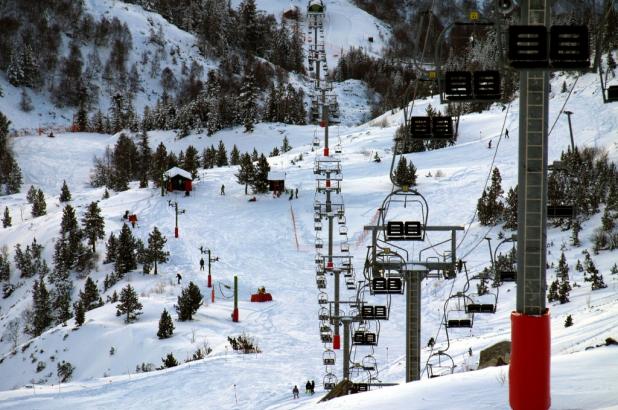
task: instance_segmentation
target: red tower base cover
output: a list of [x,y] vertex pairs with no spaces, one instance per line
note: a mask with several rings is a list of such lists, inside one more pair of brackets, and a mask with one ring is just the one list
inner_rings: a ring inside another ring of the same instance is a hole
[[260,294],[252,294],[251,297],[251,302],[265,302],[272,301],[272,297],[270,293],[264,293]]
[[549,309],[545,314],[541,316],[533,316],[515,312],[511,314],[512,334],[512,341],[509,374],[509,401],[513,410],[548,410],[551,404],[550,389],[550,356],[551,342]]
[[334,335],[333,340],[333,349],[335,350],[339,350],[341,347],[340,339],[340,335]]

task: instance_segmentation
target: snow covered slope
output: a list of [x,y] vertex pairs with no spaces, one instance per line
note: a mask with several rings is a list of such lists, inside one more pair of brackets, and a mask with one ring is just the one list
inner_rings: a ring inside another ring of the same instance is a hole
[[[269,152],[287,136],[294,150],[269,160],[273,170],[287,172],[287,186],[300,188],[298,201],[261,195],[256,203],[248,203],[241,186],[235,184],[234,166],[209,170],[201,176],[191,197],[160,197],[157,189],[131,189],[101,202],[108,234],[121,228],[120,216],[126,208],[139,213],[140,223],[134,234],[144,239],[155,225],[167,236],[171,258],[157,277],[134,272],[105,295],[130,283],[138,290],[145,312],[136,323],[125,326],[109,304],[87,313],[87,322],[76,331],[73,323],[51,329],[13,352],[6,338],[0,345],[0,388],[7,390],[47,378],[47,383],[57,383],[56,363],[63,359],[75,364],[74,382],[51,388],[39,385],[0,393],[0,408],[171,408],[293,408],[303,404],[315,408],[316,396],[291,401],[291,387],[315,378],[320,395],[322,372],[313,259],[313,157],[309,145],[317,128],[261,123],[250,136],[237,129],[223,131],[211,137],[196,135],[176,141],[171,132],[151,132],[151,146],[161,141],[177,152],[192,143],[199,150],[222,139],[228,147]],[[615,404],[616,387],[606,382],[618,378],[614,346],[576,354],[611,337],[618,338],[618,276],[609,274],[609,268],[616,260],[616,253],[603,252],[593,258],[609,286],[593,293],[573,267],[583,248],[591,248],[590,234],[599,224],[599,215],[584,223],[581,249],[569,246],[569,232],[549,229],[550,251],[548,262],[557,261],[563,241],[572,279],[583,286],[572,290],[570,304],[552,306],[553,389],[557,408],[608,408]],[[408,155],[418,169],[419,188],[430,204],[429,223],[442,225],[469,224],[493,159],[502,173],[504,189],[516,183],[518,109],[516,100],[507,111],[497,107],[485,113],[463,116],[458,144],[445,149]],[[455,400],[450,408],[506,408],[507,387],[500,381],[507,368],[464,373],[465,368],[476,368],[480,349],[510,337],[510,315],[515,303],[515,284],[502,285],[497,314],[475,318],[474,329],[452,331],[450,352],[456,360],[456,375],[335,401],[328,408],[387,408],[449,408],[448,398]],[[61,215],[57,197],[62,179],[66,178],[81,216],[85,204],[102,196],[101,190],[85,186],[90,158],[116,137],[87,134],[66,134],[55,139],[24,137],[14,140],[21,167],[28,170],[25,183],[40,185],[48,196],[48,216],[31,219],[23,194],[0,198],[0,209],[10,206],[15,226],[0,232],[0,242],[12,249],[15,243],[29,243],[34,236],[46,246],[46,256],[50,258]],[[344,197],[356,269],[362,267],[367,243],[361,228],[371,220],[391,186],[387,176],[393,135],[402,118],[401,111],[364,125],[339,130],[343,147]],[[594,74],[581,77],[565,109],[574,110],[573,122],[577,145],[603,148],[614,162],[618,160],[618,104],[603,106]],[[160,342],[156,337],[158,316],[164,306],[171,312],[180,290],[173,279],[177,271],[200,286],[203,294],[209,296],[204,273],[198,271],[199,245],[210,247],[221,260],[213,265],[217,300],[200,309],[194,322],[177,323],[173,338]],[[376,353],[382,382],[401,382],[404,378],[404,298],[393,298],[390,320],[383,323]],[[423,341],[437,334],[444,301],[451,289],[462,289],[465,277],[452,281],[428,280],[423,282]],[[497,237],[500,228],[486,228],[474,221],[458,251],[474,273],[489,263],[484,236]],[[135,366],[145,362],[160,366],[160,358],[171,351],[182,361],[206,341],[214,351],[205,359],[168,370],[135,375]],[[31,281],[26,281],[11,298],[1,301],[0,325],[19,315],[30,302]],[[227,346],[226,337],[244,332],[255,337],[263,353],[255,355],[236,355]],[[554,160],[569,143],[567,121],[560,117],[550,137],[550,159]],[[554,92],[550,108],[550,122],[555,120],[567,94],[558,93],[563,81],[573,85],[574,78],[559,76],[552,82]],[[236,273],[240,282],[240,324],[232,323],[229,284]],[[187,212],[180,216],[180,239],[173,239],[173,213],[166,200],[175,198]],[[251,304],[248,295],[263,285],[274,297],[273,303]],[[101,265],[92,276],[99,284],[112,267]],[[438,105],[435,99],[416,102],[415,113],[423,113],[428,104]],[[504,122],[512,137],[496,143]],[[567,314],[572,314],[575,325],[567,329],[562,325]],[[370,161],[376,151],[385,160],[378,164]],[[289,162],[302,152],[305,159],[293,165]],[[38,361],[46,362],[46,369],[36,373]],[[220,184],[226,185],[226,196],[219,196]],[[76,290],[83,288],[83,280],[76,280]],[[494,140],[493,149],[486,149],[489,138]],[[430,238],[434,244],[442,239],[436,235]],[[430,351],[423,350],[423,362]]]

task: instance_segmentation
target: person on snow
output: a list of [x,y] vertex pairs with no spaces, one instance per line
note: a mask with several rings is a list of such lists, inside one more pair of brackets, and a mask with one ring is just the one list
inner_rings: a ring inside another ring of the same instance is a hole
[[201,258],[199,263],[200,265],[200,270],[203,271],[204,269],[204,267],[205,263],[203,258]]
[[290,190],[290,193],[289,200],[292,200],[294,197],[294,191],[292,190]]
[[251,202],[256,202],[257,200],[255,196],[254,196],[247,201]]
[[297,386],[295,385],[292,391],[293,393],[293,398],[295,399],[299,398],[299,391]]
[[295,190],[295,198],[298,199],[298,191],[299,191],[297,187]]
[[49,138],[53,138],[56,136],[52,133],[54,132],[52,130],[48,135]]
[[306,383],[306,392],[304,393],[309,394],[310,394],[311,390],[311,382],[308,380]]
[[489,140],[488,147],[488,149],[491,149],[492,147],[492,140]]
[[222,184],[221,186],[220,195],[225,195],[225,186]]
[[508,129],[506,129],[505,134],[505,138],[508,139],[509,137],[509,133]]
[[432,337],[428,340],[427,347],[432,348],[435,344],[435,339]]
[[176,277],[177,279],[177,284],[181,284],[180,283],[182,279],[182,277],[180,273],[177,273]]
[[313,379],[310,384],[311,384],[311,389],[310,391],[312,395],[315,393],[315,382]]

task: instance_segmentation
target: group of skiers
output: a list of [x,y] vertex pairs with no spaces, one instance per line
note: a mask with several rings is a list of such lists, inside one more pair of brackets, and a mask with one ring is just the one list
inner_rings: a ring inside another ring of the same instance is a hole
[[[309,394],[313,395],[315,392],[315,383],[312,379],[311,381],[307,381],[305,387],[306,387],[305,394]],[[299,398],[299,390],[297,386],[298,385],[295,385],[292,391],[293,395],[294,400],[295,399]]]

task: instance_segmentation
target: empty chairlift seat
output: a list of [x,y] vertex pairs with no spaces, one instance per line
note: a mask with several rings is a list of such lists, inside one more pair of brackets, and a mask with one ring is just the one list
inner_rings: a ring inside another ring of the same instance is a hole
[[451,116],[432,116],[433,137],[439,139],[450,139],[454,137],[453,122]]
[[445,74],[445,96],[449,101],[468,100],[473,99],[472,82],[472,73],[465,71],[447,71]]
[[353,337],[353,345],[357,345],[370,346],[377,345],[377,337],[375,333],[364,330],[355,330]]
[[500,99],[501,95],[500,75],[498,71],[494,70],[488,71],[478,71],[474,73],[474,98],[482,100],[496,100]]
[[516,282],[517,272],[513,270],[508,270],[510,271],[501,271],[499,272],[500,276],[500,281],[503,282]]
[[496,306],[493,304],[469,303],[471,304],[466,305],[466,313],[495,313]]
[[410,137],[417,139],[429,139],[432,137],[431,124],[431,118],[427,116],[414,116],[410,118]]
[[375,294],[392,294],[403,293],[403,283],[401,279],[397,277],[387,278],[382,277],[372,278],[372,292]]
[[324,351],[323,356],[323,365],[327,366],[331,366],[335,365],[335,363],[336,355],[334,351],[330,349],[328,349]]

